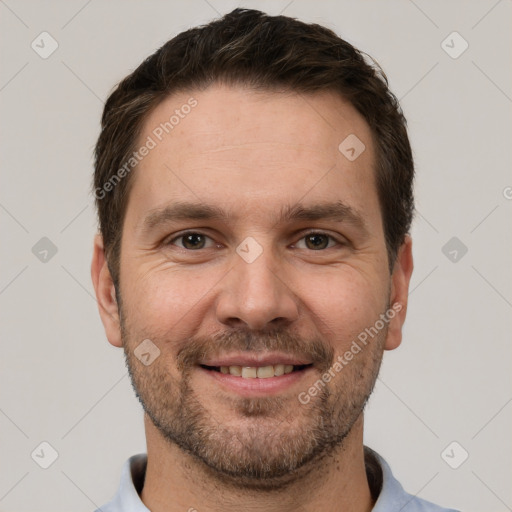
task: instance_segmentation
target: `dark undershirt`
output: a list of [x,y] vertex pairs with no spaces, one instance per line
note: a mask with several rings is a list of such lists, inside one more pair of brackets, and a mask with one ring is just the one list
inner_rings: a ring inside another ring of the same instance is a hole
[[383,479],[382,470],[377,460],[373,454],[373,450],[365,446],[364,447],[364,456],[366,473],[368,482],[373,501],[377,501],[381,491],[382,487]]

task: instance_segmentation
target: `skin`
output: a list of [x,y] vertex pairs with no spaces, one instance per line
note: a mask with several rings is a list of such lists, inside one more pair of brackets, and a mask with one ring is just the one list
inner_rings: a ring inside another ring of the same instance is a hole
[[[374,385],[384,350],[392,350],[400,344],[407,307],[408,288],[413,267],[411,241],[407,235],[390,275],[374,173],[374,145],[368,125],[352,106],[333,93],[309,94],[258,92],[216,84],[205,90],[171,95],[147,117],[140,142],[192,96],[199,104],[138,164],[123,226],[118,303],[106,262],[101,236],[96,235],[91,272],[102,320],[110,344],[123,348],[134,387],[145,409],[148,464],[141,500],[154,512],[184,511],[192,507],[201,512],[238,510],[369,511],[374,505],[366,477],[363,454],[363,407]],[[248,399],[225,389],[197,366],[200,356],[245,351],[253,353],[272,349],[307,357],[315,364],[299,381],[280,393]],[[298,403],[298,394],[309,389],[365,328],[370,328],[392,304],[401,304],[401,311],[307,404]],[[215,204],[230,212],[227,220],[179,220],[144,231],[142,222],[150,212],[179,201]],[[279,223],[275,220],[284,205],[311,205],[326,201],[341,201],[361,214],[366,230],[346,220],[298,220]],[[349,134],[355,134],[367,147],[352,163],[337,148]],[[147,338],[160,350],[160,355],[147,367],[134,356],[134,349]],[[235,250],[249,236],[256,240],[263,252],[249,264]],[[188,243],[178,236],[186,229],[207,236]],[[316,238],[317,246],[307,242],[306,235],[310,230],[332,236]]]

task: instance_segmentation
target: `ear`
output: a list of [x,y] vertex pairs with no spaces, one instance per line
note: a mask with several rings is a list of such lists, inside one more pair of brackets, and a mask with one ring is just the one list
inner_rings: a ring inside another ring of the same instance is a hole
[[395,312],[394,316],[390,319],[386,341],[384,347],[387,350],[392,350],[398,347],[402,340],[402,328],[405,321],[407,309],[409,288],[410,281],[413,269],[412,240],[410,236],[406,235],[405,239],[398,252],[395,262],[391,278],[390,308]]
[[108,341],[114,346],[118,347],[122,347],[121,331],[119,314],[114,285],[106,260],[102,236],[97,234],[94,239],[94,245],[92,262],[91,267],[91,275],[94,287],[100,315]]

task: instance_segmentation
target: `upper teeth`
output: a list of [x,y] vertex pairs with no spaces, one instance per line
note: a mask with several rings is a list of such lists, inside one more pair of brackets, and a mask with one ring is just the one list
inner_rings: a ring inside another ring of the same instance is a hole
[[243,378],[268,378],[290,373],[293,371],[293,365],[288,365],[279,364],[275,365],[260,367],[225,366],[221,366],[220,371],[225,374],[230,374],[235,376],[239,376]]

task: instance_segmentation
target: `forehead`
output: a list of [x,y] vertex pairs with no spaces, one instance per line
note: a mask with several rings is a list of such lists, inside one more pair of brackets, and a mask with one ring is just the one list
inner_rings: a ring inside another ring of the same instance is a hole
[[134,174],[127,215],[133,202],[140,213],[186,198],[221,203],[232,210],[239,206],[250,212],[264,214],[263,209],[267,204],[269,210],[296,203],[318,202],[319,198],[348,201],[356,209],[365,208],[369,213],[377,206],[374,175],[374,148],[370,128],[360,114],[337,94],[332,92],[305,94],[286,92],[255,91],[240,87],[230,87],[217,84],[204,91],[179,92],[167,98],[153,110],[146,120],[137,147],[151,141],[151,149],[138,165]]

